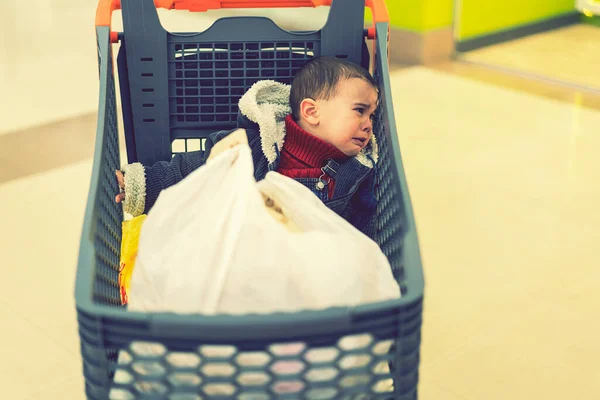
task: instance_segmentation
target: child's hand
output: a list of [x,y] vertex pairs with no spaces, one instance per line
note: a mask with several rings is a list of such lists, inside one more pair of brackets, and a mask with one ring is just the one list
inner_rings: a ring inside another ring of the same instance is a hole
[[122,172],[118,170],[117,169],[116,174],[116,175],[119,187],[122,191],[120,193],[116,195],[115,199],[116,203],[119,203],[125,200],[125,185],[124,176]]
[[229,149],[241,144],[248,144],[247,134],[245,129],[238,129],[230,134],[226,137],[215,144],[212,148],[207,161],[210,161],[218,155],[224,152]]

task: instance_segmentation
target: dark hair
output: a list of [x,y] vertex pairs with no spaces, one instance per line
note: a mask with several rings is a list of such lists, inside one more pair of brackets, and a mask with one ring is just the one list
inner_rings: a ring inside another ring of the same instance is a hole
[[318,57],[309,61],[298,71],[293,80],[290,93],[290,104],[293,118],[298,122],[300,114],[300,104],[305,98],[328,100],[335,94],[338,83],[345,79],[358,78],[363,79],[372,85],[374,89],[378,91],[377,83],[368,71],[359,65],[345,60],[331,57]]

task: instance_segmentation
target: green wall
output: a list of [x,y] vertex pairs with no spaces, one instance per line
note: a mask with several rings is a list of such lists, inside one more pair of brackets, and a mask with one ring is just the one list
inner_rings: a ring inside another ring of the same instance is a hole
[[459,26],[459,39],[466,39],[497,32],[558,16],[564,14],[575,11],[575,0],[479,0],[461,0]]
[[386,3],[390,18],[390,25],[393,27],[418,32],[423,32],[451,26],[453,19],[453,0],[386,0]]
[[423,27],[424,31],[432,30],[442,28],[451,27],[453,23],[454,1],[452,0],[426,0],[424,4]]
[[417,31],[421,30],[423,7],[422,1],[414,0],[387,0],[386,2],[390,19],[390,25],[393,27]]
[[[467,39],[479,36],[498,32],[508,29],[540,21],[575,11],[575,0],[456,0],[459,4],[459,39]],[[453,27],[454,0],[385,0],[389,13],[391,26],[397,28],[418,32],[425,32],[442,28]]]

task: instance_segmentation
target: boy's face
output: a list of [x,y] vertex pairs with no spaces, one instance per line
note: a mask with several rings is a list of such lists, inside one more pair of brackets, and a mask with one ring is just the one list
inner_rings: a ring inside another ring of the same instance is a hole
[[331,144],[348,156],[356,156],[370,141],[373,127],[372,118],[377,105],[378,94],[371,84],[361,78],[353,78],[339,81],[335,95],[328,100],[321,100],[311,101],[315,107],[306,106],[302,111],[302,118],[308,123],[302,127],[310,133]]

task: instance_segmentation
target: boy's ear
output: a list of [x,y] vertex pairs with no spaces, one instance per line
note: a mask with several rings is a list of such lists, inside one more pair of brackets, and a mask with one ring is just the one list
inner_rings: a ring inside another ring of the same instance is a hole
[[300,115],[301,119],[313,126],[319,126],[319,119],[318,106],[315,100],[309,98],[305,98],[300,105]]

